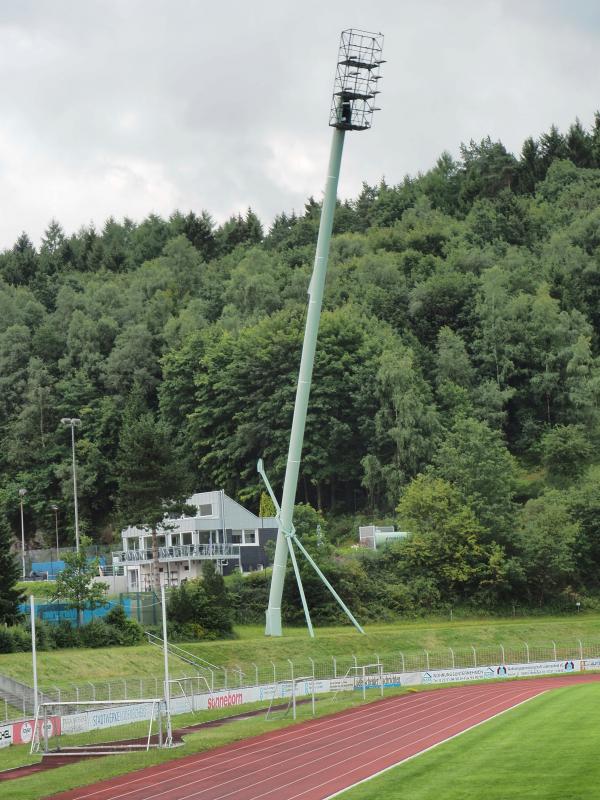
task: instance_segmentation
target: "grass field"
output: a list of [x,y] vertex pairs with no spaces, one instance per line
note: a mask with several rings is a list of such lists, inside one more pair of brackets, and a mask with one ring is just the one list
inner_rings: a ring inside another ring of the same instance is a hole
[[452,740],[342,794],[339,800],[395,800],[403,797],[412,800],[430,800],[437,797],[446,800],[509,800],[587,800],[600,797],[600,761],[597,756],[600,745],[600,685],[589,684],[553,690]]
[[[435,619],[406,622],[390,625],[367,625],[365,637],[348,627],[318,628],[315,640],[309,639],[305,629],[287,629],[281,639],[265,637],[261,626],[241,626],[236,629],[237,639],[231,640],[185,644],[186,648],[214,664],[232,667],[238,664],[267,663],[271,660],[319,658],[355,654],[360,657],[371,657],[376,653],[389,653],[398,650],[409,651],[504,644],[516,646],[527,640],[531,644],[571,643],[578,639],[600,642],[600,614],[582,613],[568,616],[512,617],[507,619],[483,618],[455,621]],[[126,648],[79,649],[40,652],[38,665],[40,685],[64,687],[76,683],[132,677],[162,676],[162,656],[159,650],[147,645]],[[31,657],[29,653],[0,654],[0,672],[27,683],[31,683]],[[179,668],[174,661],[174,672]]]

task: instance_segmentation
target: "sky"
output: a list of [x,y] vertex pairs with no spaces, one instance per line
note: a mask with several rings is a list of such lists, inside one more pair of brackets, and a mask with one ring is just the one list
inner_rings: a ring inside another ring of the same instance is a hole
[[429,169],[444,149],[458,155],[460,143],[490,135],[518,154],[524,137],[541,134],[554,123],[564,130],[577,117],[589,128],[600,105],[597,55],[600,50],[600,3],[593,0],[308,0],[10,0],[0,0],[0,250],[11,246],[23,230],[38,244],[50,220],[57,219],[69,234],[90,223],[101,229],[107,217],[141,219],[153,212],[167,217],[174,211],[207,210],[218,223],[251,206],[267,226],[282,211],[302,212],[307,197],[321,198],[331,135],[328,118],[340,30],[355,27],[385,34],[380,104],[372,130],[347,134],[339,192],[344,199],[357,196],[363,181],[397,183],[406,175]]

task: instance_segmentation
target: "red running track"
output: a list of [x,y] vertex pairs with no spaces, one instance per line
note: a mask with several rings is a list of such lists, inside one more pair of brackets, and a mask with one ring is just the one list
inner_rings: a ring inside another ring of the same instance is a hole
[[57,795],[60,800],[193,800],[324,800],[356,783],[422,752],[550,689],[600,679],[600,676],[572,676],[455,687],[394,697],[242,741],[201,754],[191,756]]

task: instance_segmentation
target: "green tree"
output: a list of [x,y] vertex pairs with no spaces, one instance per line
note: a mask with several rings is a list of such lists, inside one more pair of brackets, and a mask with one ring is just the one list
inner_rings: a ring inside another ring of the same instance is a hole
[[471,418],[458,418],[453,428],[448,434],[434,455],[432,468],[433,474],[451,483],[460,491],[480,522],[496,541],[505,542],[510,540],[514,519],[515,508],[513,500],[515,489],[516,465],[499,432],[491,429],[484,423]]
[[546,432],[541,439],[542,462],[547,471],[549,482],[559,485],[576,480],[585,470],[591,459],[593,452],[592,446],[582,427],[577,425],[560,425],[554,427]]
[[109,587],[107,583],[93,581],[98,574],[98,559],[90,560],[86,555],[86,548],[92,543],[88,537],[82,536],[80,542],[80,552],[73,551],[64,553],[65,567],[57,576],[51,591],[52,600],[65,602],[77,611],[78,626],[80,626],[82,613],[86,608],[92,610],[106,603],[106,593]]
[[517,545],[527,580],[527,585],[530,597],[541,606],[549,598],[556,598],[558,593],[568,588],[576,577],[574,548],[579,532],[579,525],[572,517],[561,497],[555,493],[549,492],[539,498],[527,502],[520,515]]
[[159,590],[160,582],[158,563],[158,528],[168,526],[164,519],[168,513],[182,508],[185,496],[184,479],[166,426],[155,418],[154,414],[146,408],[139,390],[134,390],[123,416],[117,461],[118,488],[117,493],[118,518],[122,525],[132,525],[150,530],[152,535],[153,555],[153,582],[155,589]]
[[11,550],[13,536],[6,518],[1,514],[0,519],[0,624],[6,625],[15,623],[20,614],[18,607],[25,598],[16,585],[21,576],[18,563]]
[[470,599],[476,594],[488,597],[505,588],[506,578],[503,552],[495,543],[489,544],[484,543],[484,529],[460,491],[448,482],[430,475],[420,475],[407,486],[397,508],[401,528],[410,532],[409,537],[395,546],[400,562],[402,576],[408,580],[419,578],[433,580],[446,600],[459,598]]

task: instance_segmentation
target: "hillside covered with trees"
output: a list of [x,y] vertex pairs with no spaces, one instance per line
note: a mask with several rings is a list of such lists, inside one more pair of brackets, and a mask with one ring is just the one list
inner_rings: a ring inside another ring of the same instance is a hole
[[[600,572],[600,359],[600,114],[590,131],[577,122],[563,135],[554,127],[537,140],[527,139],[518,158],[490,139],[462,146],[458,161],[445,152],[429,172],[394,184],[365,185],[359,196],[337,208],[298,499],[323,511],[332,531],[340,514],[395,518],[413,537],[379,556],[352,557],[345,565],[331,552],[331,570],[358,596],[372,579],[389,599],[392,586],[398,610],[418,602],[431,607],[454,598],[490,603],[517,597],[538,604],[597,590]],[[54,503],[60,507],[62,543],[72,542],[70,437],[60,417],[78,416],[77,447],[82,528],[98,541],[110,542],[119,523],[121,479],[133,446],[144,461],[144,443],[128,435],[139,418],[178,468],[180,493],[221,488],[257,510],[261,489],[254,465],[263,456],[275,487],[283,477],[320,205],[310,198],[302,215],[281,213],[267,232],[252,210],[217,227],[207,212],[175,213],[167,220],[152,215],[140,223],[109,219],[99,231],[90,226],[69,237],[53,220],[37,250],[25,233],[0,258],[0,508],[15,533],[19,530],[18,487],[25,487],[26,532],[35,542],[53,541]]]

